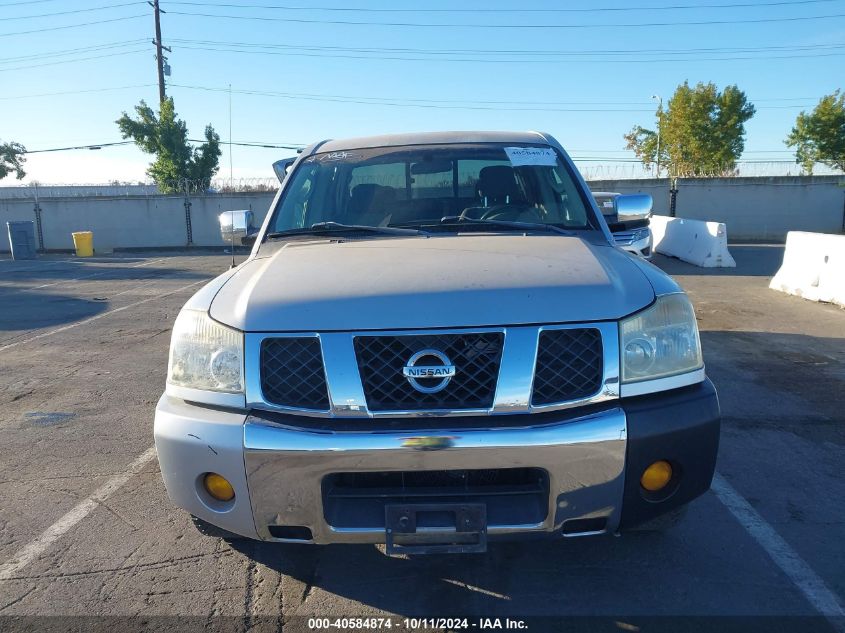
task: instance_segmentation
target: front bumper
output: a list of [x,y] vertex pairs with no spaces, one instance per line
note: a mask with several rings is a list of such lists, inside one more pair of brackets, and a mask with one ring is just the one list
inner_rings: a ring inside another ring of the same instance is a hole
[[[385,529],[366,522],[331,524],[325,512],[324,478],[335,473],[528,468],[547,472],[547,511],[543,520],[518,524],[487,522],[490,539],[609,532],[629,528],[686,503],[708,490],[714,469],[719,433],[719,411],[715,391],[709,381],[666,393],[621,400],[590,409],[507,417],[508,427],[491,426],[502,420],[495,416],[479,421],[487,426],[474,425],[472,419],[440,418],[450,428],[398,428],[383,420],[377,429],[365,431],[297,427],[298,418],[254,411],[250,413],[205,408],[163,395],[156,410],[155,435],[164,481],[173,503],[198,517],[234,533],[263,540],[327,543],[385,543]],[[638,485],[643,468],[659,459],[669,460],[680,475],[661,497],[649,496]],[[236,491],[235,500],[223,505],[204,494],[201,483],[205,472],[216,472],[229,479]],[[271,532],[296,538],[275,538]],[[373,425],[372,419],[358,422]]]

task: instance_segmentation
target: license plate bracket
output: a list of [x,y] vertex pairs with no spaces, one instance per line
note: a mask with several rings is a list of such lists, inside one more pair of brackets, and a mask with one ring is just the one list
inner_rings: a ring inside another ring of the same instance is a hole
[[430,504],[390,504],[385,506],[386,550],[387,555],[406,554],[475,553],[484,553],[487,547],[487,527],[486,504],[470,503],[434,503]]

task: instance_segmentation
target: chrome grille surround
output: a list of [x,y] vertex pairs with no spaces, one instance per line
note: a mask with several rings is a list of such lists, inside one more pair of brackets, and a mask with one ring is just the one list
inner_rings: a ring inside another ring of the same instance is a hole
[[[620,394],[618,326],[616,322],[601,322],[538,326],[515,326],[511,327],[349,332],[245,333],[245,383],[247,408],[282,412],[311,417],[336,418],[371,418],[384,417],[397,418],[494,415],[554,411],[618,399]],[[388,337],[457,334],[498,333],[504,336],[497,381],[492,406],[483,408],[372,410],[368,407],[355,350],[355,337]],[[567,401],[536,405],[531,402],[534,389],[534,377],[540,332],[561,329],[594,329],[600,332],[602,347],[602,376],[599,389],[591,395]],[[264,338],[317,337],[320,341],[330,405],[328,410],[310,409],[276,405],[266,400],[261,387],[260,357]]]
[[262,393],[267,401],[277,405],[322,410],[329,410],[328,393],[319,338],[313,337],[269,337],[262,340],[260,366]]
[[539,337],[538,350],[531,401],[533,405],[551,404],[590,396],[600,391],[602,376],[602,342],[599,330],[592,328],[573,329],[541,330]]
[[[496,332],[468,332],[459,334],[380,336],[359,335],[354,337],[355,349],[368,406],[373,411],[409,409],[488,408],[492,405],[498,378],[504,335]],[[438,392],[424,393],[414,388],[403,374],[403,368],[415,354],[424,354],[426,350],[437,350],[462,369]]]

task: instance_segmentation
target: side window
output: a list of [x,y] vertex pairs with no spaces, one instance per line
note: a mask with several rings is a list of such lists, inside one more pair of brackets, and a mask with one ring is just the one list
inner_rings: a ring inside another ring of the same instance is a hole
[[411,185],[411,195],[412,199],[451,198],[454,196],[453,189],[453,174],[451,169],[447,171],[428,173],[417,173],[412,176]]
[[320,169],[318,165],[304,165],[298,169],[292,182],[287,185],[281,208],[277,216],[274,230],[279,231],[296,228],[302,228],[306,226],[306,221],[310,208],[315,186],[315,181]]
[[405,163],[381,163],[358,166],[352,169],[349,185],[349,196],[357,185],[375,185],[392,188],[395,192],[395,199],[402,200],[406,199],[405,174]]

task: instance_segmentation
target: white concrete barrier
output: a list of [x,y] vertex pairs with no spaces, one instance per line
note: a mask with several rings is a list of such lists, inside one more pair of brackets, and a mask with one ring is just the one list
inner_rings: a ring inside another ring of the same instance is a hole
[[792,231],[787,234],[786,246],[782,265],[770,283],[769,288],[811,300],[833,303],[845,307],[845,235],[838,235]]
[[653,235],[655,252],[675,257],[701,267],[735,267],[736,264],[728,249],[726,224],[722,223],[655,215],[649,220]]

